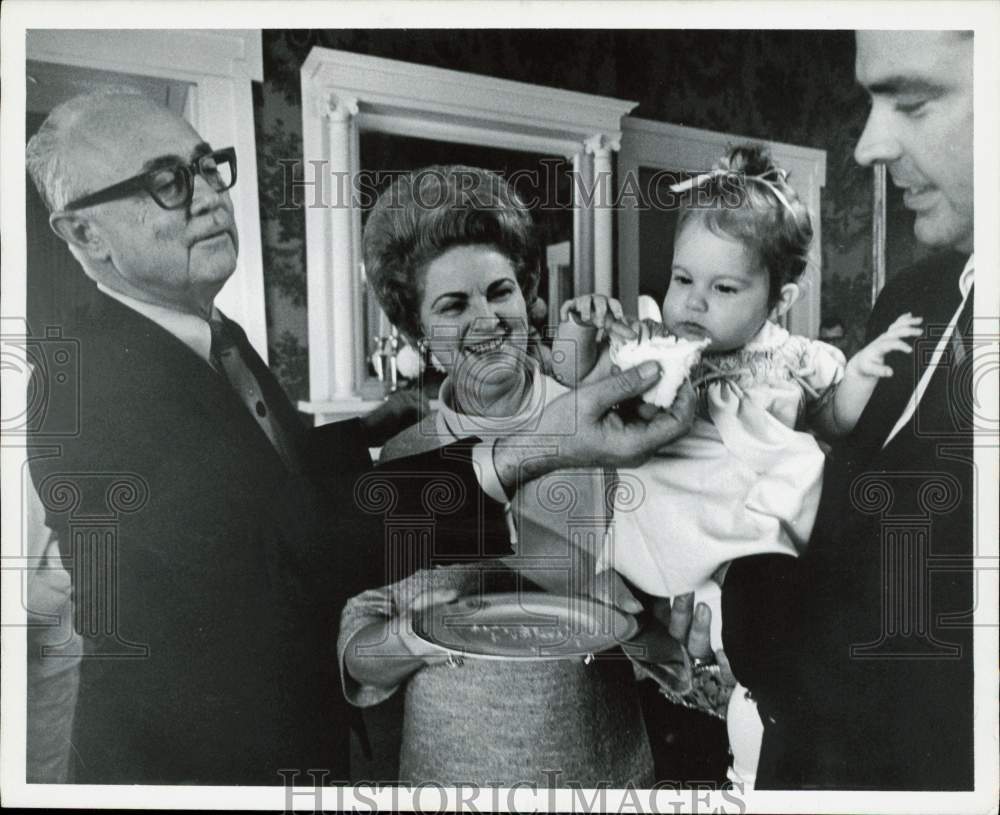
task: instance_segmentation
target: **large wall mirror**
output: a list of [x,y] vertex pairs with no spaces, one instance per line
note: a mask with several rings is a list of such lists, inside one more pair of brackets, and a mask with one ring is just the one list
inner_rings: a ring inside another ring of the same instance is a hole
[[[338,195],[333,179],[365,179],[373,170],[405,170],[436,163],[467,163],[511,174],[523,169],[521,184],[531,185],[533,176],[567,196],[569,207],[535,212],[555,277],[543,282],[543,295],[554,290],[567,297],[576,291],[611,292],[613,276],[613,219],[611,207],[600,205],[612,195],[612,153],[620,147],[622,117],[636,105],[632,102],[316,47],[302,64],[303,154],[306,177],[306,244],[310,399],[299,406],[321,423],[368,410],[382,394],[368,362],[374,337],[384,334],[387,325],[366,289],[361,254],[365,196]],[[570,255],[572,291],[567,291],[566,252]],[[521,190],[528,197],[555,192],[537,188]]]
[[[456,164],[485,168],[497,172],[510,181],[521,199],[531,210],[538,233],[542,274],[539,290],[544,298],[550,290],[550,275],[559,274],[558,268],[551,270],[545,261],[554,246],[564,247],[572,253],[573,224],[571,160],[561,156],[484,146],[443,142],[429,139],[395,135],[375,130],[359,129],[359,156],[365,191],[359,202],[363,229],[376,192],[382,191],[399,174],[431,165]],[[379,399],[383,394],[387,383],[377,375],[371,356],[385,341],[391,330],[363,275],[360,282],[361,342],[367,345],[368,358],[363,353],[356,374],[357,389],[363,399]]]

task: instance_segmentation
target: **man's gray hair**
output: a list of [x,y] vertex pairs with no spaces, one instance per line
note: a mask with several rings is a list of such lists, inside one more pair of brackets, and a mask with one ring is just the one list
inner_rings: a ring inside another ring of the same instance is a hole
[[113,85],[73,97],[52,109],[39,129],[26,145],[26,167],[40,195],[50,212],[58,211],[71,201],[91,191],[84,189],[70,158],[73,131],[83,121],[96,113],[111,99],[124,96],[141,97],[153,103],[140,89],[125,85]]

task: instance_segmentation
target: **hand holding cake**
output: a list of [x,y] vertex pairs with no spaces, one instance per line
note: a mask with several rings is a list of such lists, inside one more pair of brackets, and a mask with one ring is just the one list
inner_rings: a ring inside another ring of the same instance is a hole
[[[710,339],[691,340],[671,335],[657,323],[652,331],[641,330],[638,339],[623,341],[612,335],[610,346],[611,362],[624,370],[648,361],[654,361],[659,364],[662,374],[659,382],[642,396],[643,401],[661,408],[669,408],[673,403],[679,389],[700,360],[702,352],[710,343]],[[644,321],[643,328],[650,324]]]

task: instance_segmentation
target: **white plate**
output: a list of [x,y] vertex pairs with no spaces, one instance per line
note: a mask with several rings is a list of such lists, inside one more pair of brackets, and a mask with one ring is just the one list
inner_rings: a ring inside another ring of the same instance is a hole
[[522,592],[463,597],[452,602],[429,607],[414,614],[414,631],[420,638],[441,648],[446,652],[475,658],[517,660],[541,660],[583,658],[615,647],[634,636],[639,629],[635,618],[610,606],[582,597],[565,597],[546,593]]

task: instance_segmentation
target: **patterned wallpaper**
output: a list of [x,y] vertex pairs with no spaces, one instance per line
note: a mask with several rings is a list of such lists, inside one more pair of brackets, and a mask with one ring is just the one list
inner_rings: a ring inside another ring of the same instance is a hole
[[[844,31],[739,31],[395,30],[272,30],[264,32],[264,82],[254,90],[271,365],[294,398],[307,398],[304,221],[300,207],[282,207],[283,160],[302,158],[299,66],[314,45],[639,101],[634,116],[826,149],[828,182],[823,194],[823,313],[839,315],[858,340],[871,305],[871,174],[855,165],[851,153],[863,126],[867,108],[864,93],[853,83],[854,35]],[[890,235],[910,230],[897,197],[890,197]],[[905,247],[889,258],[897,266],[907,260]]]

